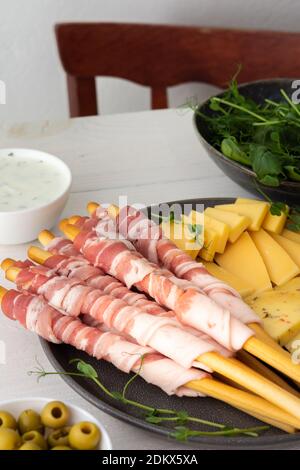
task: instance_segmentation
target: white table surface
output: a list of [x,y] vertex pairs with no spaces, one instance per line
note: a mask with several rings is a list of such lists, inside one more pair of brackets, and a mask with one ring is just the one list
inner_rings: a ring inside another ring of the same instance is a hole
[[[64,212],[65,215],[85,213],[86,203],[90,200],[105,202],[118,202],[119,195],[127,195],[130,203],[138,202],[148,204],[178,199],[215,196],[247,196],[248,193],[234,183],[223,174],[209,158],[199,142],[193,127],[191,113],[172,110],[153,111],[98,117],[80,118],[56,122],[44,122],[17,124],[4,124],[0,126],[0,137],[1,147],[18,147],[38,149],[52,153],[63,159],[70,166],[73,176],[73,185],[71,195]],[[71,389],[57,376],[47,377],[37,383],[35,378],[27,375],[27,371],[35,367],[35,356],[47,370],[53,370],[42,350],[37,337],[0,315],[0,341],[5,342],[6,354],[5,364],[0,365],[0,401],[20,397],[45,396],[69,401],[88,410],[101,420],[110,434],[115,449],[181,449],[194,447],[180,444],[160,436],[129,425],[109,416],[88,403]],[[0,260],[6,257],[22,259],[26,257],[26,245],[0,247]],[[1,272],[0,284],[8,285]]]

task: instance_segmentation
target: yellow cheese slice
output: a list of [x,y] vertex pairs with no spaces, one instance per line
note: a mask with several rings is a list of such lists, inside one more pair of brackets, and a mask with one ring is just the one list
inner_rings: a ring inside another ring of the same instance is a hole
[[195,234],[190,230],[191,225],[183,222],[164,221],[161,223],[161,227],[165,236],[174,242],[176,246],[180,249],[184,251],[188,254],[195,260],[199,252],[203,245],[203,241],[201,236],[195,237]]
[[[229,235],[229,229],[228,225],[224,223],[214,219],[204,214],[204,227],[208,230],[212,230],[217,233],[218,239],[216,248],[216,252],[220,253],[224,252]],[[203,213],[200,213],[194,210],[193,209],[189,215],[189,219],[191,223],[197,223],[199,217],[203,217]]]
[[244,203],[248,204],[259,203],[263,203],[266,201],[257,200],[259,199],[245,198],[236,198],[236,199],[235,203],[240,204],[244,204]]
[[257,231],[261,226],[268,212],[268,207],[269,209],[268,203],[262,203],[256,204],[248,203],[250,204],[244,203],[239,204],[235,203],[236,204],[227,204],[215,206],[216,208],[246,216],[252,221],[249,226],[249,230],[253,231]]
[[262,225],[265,230],[267,230],[276,234],[280,234],[282,231],[286,223],[288,213],[281,212],[281,214],[279,215],[274,215],[269,211]]
[[275,240],[288,254],[298,267],[300,270],[300,244],[293,241],[280,235],[274,234],[272,234],[272,236]]
[[300,232],[296,232],[288,230],[289,229],[284,229],[282,233],[281,234],[282,236],[300,244]]
[[255,294],[245,299],[248,304],[259,316],[262,319],[264,327],[267,333],[282,345],[286,345],[294,336],[300,332],[300,277],[297,277],[287,283],[287,284],[259,294]]
[[213,276],[222,281],[223,281],[239,292],[242,297],[246,297],[251,295],[255,289],[251,286],[249,286],[244,280],[240,279],[233,274],[219,266],[213,262],[207,262],[203,261],[203,263],[209,273]]
[[[271,214],[270,209],[268,212],[263,222],[262,226],[264,229],[274,233],[279,234],[281,233],[285,225],[289,208],[286,206],[287,210],[285,214],[283,211],[280,215],[275,215]],[[237,204],[266,204],[264,203],[266,202],[257,200],[244,198],[237,198],[236,201]],[[267,205],[270,207],[270,204]]]
[[274,240],[274,238],[263,229],[258,230],[260,231],[252,232],[251,236],[265,264],[270,278],[273,283],[280,286],[299,274],[300,270],[299,268],[284,249]]
[[242,216],[238,214],[226,211],[219,210],[218,208],[210,208],[210,207],[205,210],[205,214],[228,225],[230,230],[229,237],[229,241],[233,243],[238,239],[241,234],[245,231],[250,224],[250,220],[248,217]]
[[208,229],[205,225],[204,230],[204,243],[202,248],[199,253],[200,258],[207,261],[211,261],[213,260],[215,255],[219,237],[217,233],[214,230],[210,229]]
[[215,260],[220,266],[244,281],[248,285],[252,287],[256,291],[260,292],[271,288],[272,286],[268,273],[262,258],[248,232],[246,230],[234,244],[228,244],[224,253],[216,255]]

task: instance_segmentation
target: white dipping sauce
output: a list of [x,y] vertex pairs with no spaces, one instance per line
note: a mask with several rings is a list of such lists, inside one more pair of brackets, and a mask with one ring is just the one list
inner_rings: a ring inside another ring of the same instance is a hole
[[57,164],[48,160],[42,156],[33,156],[29,155],[25,157],[18,156],[13,153],[11,153],[6,156],[0,156],[0,211],[4,212],[24,210],[44,205],[54,200],[63,193],[66,187],[65,176],[60,170]]

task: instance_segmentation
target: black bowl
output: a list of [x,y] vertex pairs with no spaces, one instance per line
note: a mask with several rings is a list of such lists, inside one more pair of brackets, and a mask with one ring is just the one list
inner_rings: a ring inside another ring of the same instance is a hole
[[[194,117],[194,123],[199,137],[209,155],[217,165],[228,177],[247,190],[256,195],[260,195],[256,188],[256,185],[274,201],[281,201],[290,204],[300,203],[300,182],[282,181],[278,187],[272,187],[260,184],[256,179],[255,172],[250,168],[229,159],[211,145],[212,139],[210,131],[204,118],[195,112]],[[266,98],[276,101],[282,101],[282,97],[280,93],[280,89],[284,89],[290,97],[293,79],[281,79],[261,80],[241,85],[238,87],[241,94],[252,99],[259,104],[262,104]],[[197,107],[202,113],[211,116],[215,113],[209,107],[210,100],[207,101]],[[225,92],[215,95],[222,98]]]

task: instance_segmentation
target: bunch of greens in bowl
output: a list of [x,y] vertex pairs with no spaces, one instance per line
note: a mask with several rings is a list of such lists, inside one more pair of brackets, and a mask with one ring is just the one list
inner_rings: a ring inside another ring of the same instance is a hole
[[266,98],[262,104],[257,103],[250,98],[243,96],[239,91],[236,78],[234,78],[225,93],[220,97],[211,97],[209,107],[214,112],[210,115],[202,113],[197,107],[195,111],[206,121],[211,136],[210,143],[227,157],[243,165],[250,167],[255,172],[259,182],[268,186],[279,186],[280,182],[284,180],[300,182],[300,105],[294,103],[284,90],[280,90],[282,100],[278,102]]

